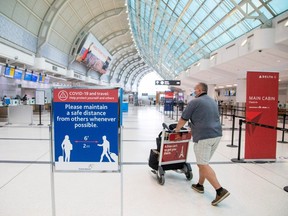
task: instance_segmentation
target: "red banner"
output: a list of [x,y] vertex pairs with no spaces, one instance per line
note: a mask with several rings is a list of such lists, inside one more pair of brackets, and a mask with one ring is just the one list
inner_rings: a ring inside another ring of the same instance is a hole
[[[277,128],[278,108],[278,85],[279,73],[273,72],[247,72],[247,76],[246,107],[246,121],[253,122],[260,124],[272,126]],[[249,124],[246,124],[245,149],[245,154],[244,158],[249,160],[252,159],[276,159],[276,146],[277,132],[275,129],[271,129]]]
[[187,157],[187,156],[189,141],[186,142],[178,143],[177,142],[173,143],[166,144],[164,143],[163,147],[162,162],[172,162],[184,160],[185,161]]
[[174,92],[170,91],[165,91],[165,99],[173,99],[174,95]]

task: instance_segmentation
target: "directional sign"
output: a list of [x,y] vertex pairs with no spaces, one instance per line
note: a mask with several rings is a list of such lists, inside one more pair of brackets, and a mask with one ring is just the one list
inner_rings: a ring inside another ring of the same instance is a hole
[[181,80],[155,80],[155,85],[181,85]]

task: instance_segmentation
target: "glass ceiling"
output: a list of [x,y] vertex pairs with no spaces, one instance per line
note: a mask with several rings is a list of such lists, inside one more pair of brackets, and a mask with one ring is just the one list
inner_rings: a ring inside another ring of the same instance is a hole
[[261,25],[266,25],[270,19],[282,13],[288,9],[288,0],[186,0],[127,0],[128,11],[130,26],[133,34],[133,38],[139,53],[147,64],[156,70],[163,78],[168,79],[174,78],[181,72],[187,69],[202,58],[209,58],[211,53],[226,44],[234,40],[244,34]]

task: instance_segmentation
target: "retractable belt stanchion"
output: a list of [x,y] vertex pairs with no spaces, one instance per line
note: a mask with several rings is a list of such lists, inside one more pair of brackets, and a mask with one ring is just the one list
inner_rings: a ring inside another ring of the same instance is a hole
[[[232,137],[231,135],[232,139],[231,137],[232,140],[230,145],[227,145],[227,147],[239,147],[236,145],[234,145],[234,138],[235,124],[235,108],[232,116]],[[231,111],[232,113],[232,110]]]
[[268,125],[261,124],[254,122],[248,122],[245,120],[239,119],[239,142],[238,155],[237,159],[231,159],[232,162],[245,162],[245,161],[240,159],[241,143],[242,124],[243,122],[247,124],[251,124],[252,125],[261,127],[268,128],[276,130],[279,130],[284,132],[288,132],[288,129],[282,128],[277,127]]
[[240,119],[239,120],[239,131],[238,146],[238,154],[237,158],[231,159],[232,162],[239,162],[243,163],[245,161],[240,159],[241,147],[241,142],[242,128],[242,124],[244,120]]
[[230,115],[231,113],[229,121],[230,121],[234,120],[231,118],[233,114],[233,105],[230,106],[229,104],[230,111]]
[[41,121],[41,110],[42,108],[40,104],[39,106],[39,124],[37,125],[43,125]]
[[[288,143],[287,141],[284,141],[284,137],[285,131],[283,130],[282,133],[282,140],[277,142],[281,143]],[[284,113],[283,116],[283,128],[284,130],[285,129],[286,115],[286,113]]]

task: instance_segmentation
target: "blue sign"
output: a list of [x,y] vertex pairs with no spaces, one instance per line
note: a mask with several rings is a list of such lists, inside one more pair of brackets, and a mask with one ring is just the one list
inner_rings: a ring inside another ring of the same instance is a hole
[[91,171],[118,171],[119,169],[119,118],[119,108],[118,89],[54,89],[53,94],[53,102],[52,107],[53,111],[54,153],[55,166],[56,170]]
[[174,110],[173,107],[173,99],[171,98],[166,98],[164,104],[164,111],[173,111]]

